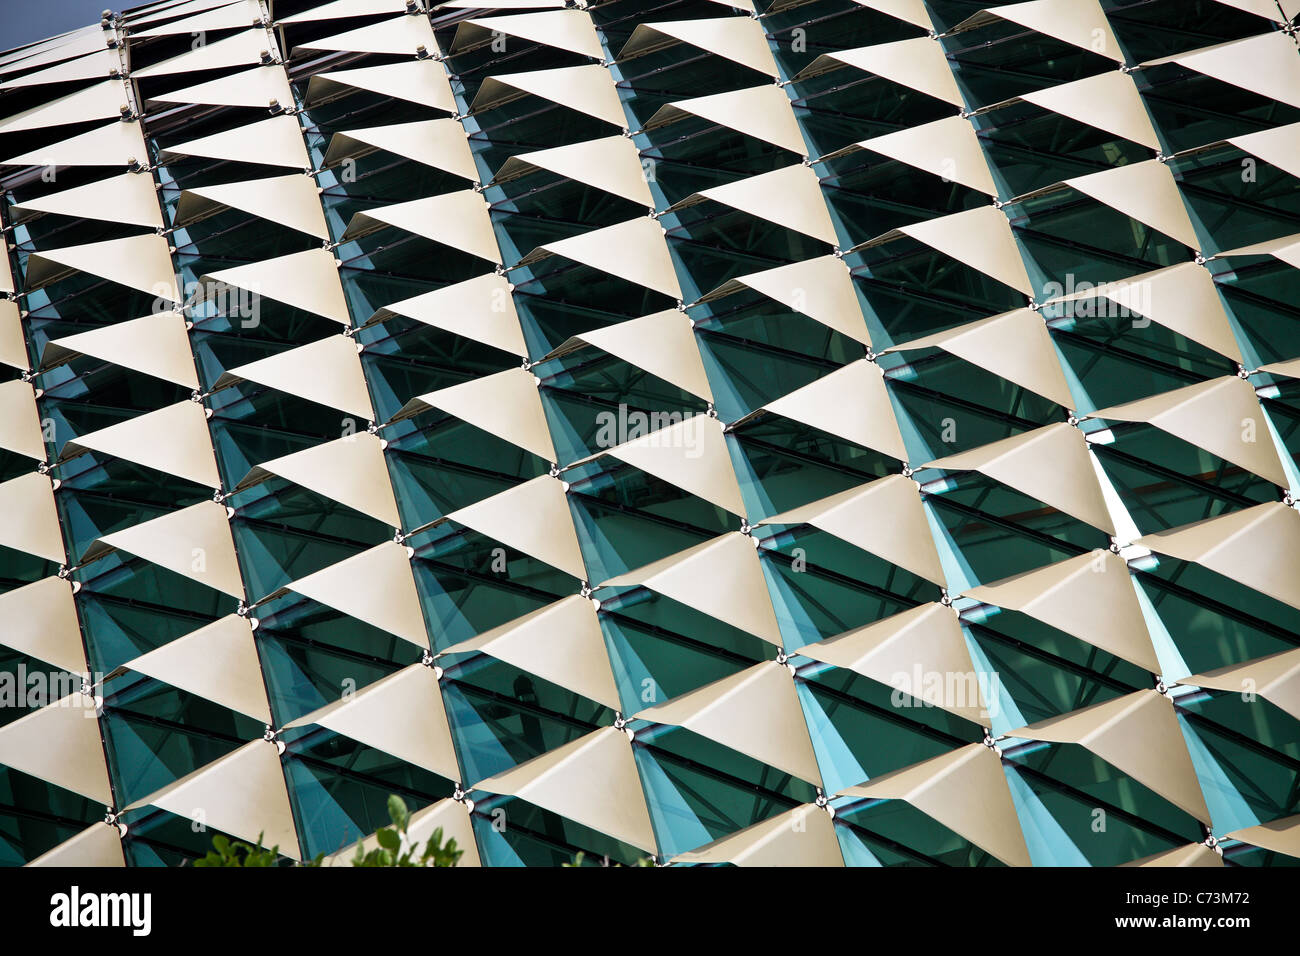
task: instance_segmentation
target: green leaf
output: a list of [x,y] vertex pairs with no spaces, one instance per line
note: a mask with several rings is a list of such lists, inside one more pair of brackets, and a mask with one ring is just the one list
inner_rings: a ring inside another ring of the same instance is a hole
[[390,818],[395,826],[403,830],[406,828],[410,814],[405,802],[400,796],[394,794],[389,796],[387,803],[387,807]]
[[400,848],[401,842],[399,835],[395,830],[388,828],[380,829],[376,834],[376,839],[380,846],[387,850],[394,851]]

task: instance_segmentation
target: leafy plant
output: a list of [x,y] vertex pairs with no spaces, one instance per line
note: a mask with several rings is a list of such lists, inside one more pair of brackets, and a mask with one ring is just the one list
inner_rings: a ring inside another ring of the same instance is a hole
[[[570,862],[560,864],[563,868],[584,866],[585,854],[583,851],[579,851]],[[655,866],[654,858],[648,856],[637,858],[637,860],[630,866],[638,868]],[[606,855],[598,865],[604,867],[622,867],[624,865],[616,862],[611,863]]]
[[279,857],[278,845],[269,849],[262,846],[262,837],[260,833],[256,847],[239,840],[232,841],[220,834],[215,834],[212,839],[213,849],[203,857],[194,862],[194,867],[242,867],[246,868],[259,867],[274,867]]
[[[379,847],[366,851],[360,845],[351,865],[360,867],[455,867],[465,851],[458,848],[454,838],[443,844],[443,829],[437,828],[422,847],[414,843],[408,836],[410,812],[401,796],[389,795],[387,809],[392,825],[378,830],[375,835]],[[278,845],[268,848],[263,847],[261,833],[256,846],[217,834],[212,839],[213,849],[193,864],[197,867],[275,867],[280,857]],[[325,854],[319,853],[314,859],[297,865],[305,867],[321,867]]]
[[378,830],[374,836],[379,846],[368,851],[359,846],[351,864],[356,867],[455,867],[463,854],[453,838],[444,845],[442,827],[437,828],[421,848],[408,835],[410,812],[401,796],[390,795],[386,804],[392,825]]

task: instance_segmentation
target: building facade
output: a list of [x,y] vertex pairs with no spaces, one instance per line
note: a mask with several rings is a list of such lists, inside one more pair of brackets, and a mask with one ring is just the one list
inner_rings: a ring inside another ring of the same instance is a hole
[[288,861],[336,856],[386,823],[389,793],[409,803],[417,836],[441,827],[465,852],[460,865],[671,864],[914,866],[1290,865],[1300,857],[1300,278],[1300,69],[1295,0],[1038,0],[985,7],[972,0],[500,0],[165,0],[0,55],[0,864],[176,866],[206,853],[216,833],[277,847]]

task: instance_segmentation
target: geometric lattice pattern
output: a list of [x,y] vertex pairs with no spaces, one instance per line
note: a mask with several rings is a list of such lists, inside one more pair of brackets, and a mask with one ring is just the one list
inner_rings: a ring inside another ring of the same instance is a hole
[[591,1],[165,0],[0,56],[0,378],[0,864],[175,865],[204,854],[215,831],[276,846],[289,859],[338,854],[382,825],[390,792],[416,807],[416,836],[440,826],[467,850],[461,865],[552,865],[585,858],[695,865],[1288,865],[1300,849],[1300,239],[1299,0],[1033,0],[989,7],[972,0]]

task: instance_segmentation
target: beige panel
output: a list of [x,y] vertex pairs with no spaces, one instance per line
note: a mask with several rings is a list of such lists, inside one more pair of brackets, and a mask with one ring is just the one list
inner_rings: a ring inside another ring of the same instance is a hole
[[1080,177],[1064,180],[1065,184],[1174,239],[1192,249],[1200,249],[1200,241],[1192,224],[1174,178],[1167,165],[1154,159],[1143,162],[1129,164]]
[[50,477],[32,472],[0,483],[0,513],[6,517],[0,524],[0,545],[40,557],[57,564],[65,564],[66,556]]
[[443,831],[444,846],[454,841],[457,848],[464,851],[456,866],[465,868],[482,866],[470,814],[467,805],[450,799],[445,799],[411,815],[408,827],[408,837],[418,844],[426,843],[438,828]]
[[985,206],[946,216],[938,217],[901,228],[857,247],[872,245],[903,235],[909,236],[917,241],[1029,296],[1033,295],[1034,291],[1007,218],[1001,211],[991,206]]
[[398,17],[294,46],[292,55],[297,56],[299,51],[339,51],[414,56],[422,45],[430,56],[437,54],[438,48],[431,24],[425,16],[403,16]]
[[48,577],[0,594],[0,620],[7,622],[0,634],[0,644],[76,675],[88,674],[88,668],[75,606],[71,581],[55,577]]
[[1300,62],[1294,41],[1283,32],[1270,32],[1142,64],[1145,68],[1173,61],[1185,68],[1292,106],[1300,107]]
[[646,851],[657,853],[654,834],[630,743],[623,731],[607,726],[478,783],[472,789],[514,796]]
[[[956,611],[948,606],[930,603],[798,649],[797,654],[855,672],[905,693],[931,706],[937,706],[986,727],[990,726],[990,714]],[[958,680],[953,687],[927,682],[914,687],[913,672],[944,675]]]
[[225,508],[211,500],[199,503],[102,537],[91,543],[82,556],[83,565],[119,550],[187,577],[242,600],[245,594]]
[[77,272],[84,272],[138,290],[178,302],[180,297],[170,258],[167,240],[157,235],[140,235],[119,239],[114,239],[34,252],[28,259],[27,288],[31,291],[70,276]]
[[738,180],[729,184],[704,190],[668,207],[671,212],[708,199],[833,245],[839,242],[821,193],[820,182],[810,166],[796,165]]
[[239,491],[263,482],[274,475],[330,498],[395,528],[400,527],[401,520],[384,458],[384,443],[378,436],[365,432],[359,432],[326,442],[254,466],[234,489]]
[[997,19],[1007,20],[1064,42],[1099,54],[1120,63],[1125,62],[1125,57],[1098,0],[1029,0],[1029,1],[987,8],[959,24],[952,32],[978,27]]
[[590,15],[584,10],[561,10],[494,17],[483,17],[462,21],[458,26],[451,48],[453,53],[490,42],[495,34],[500,34],[590,57],[600,61],[604,61],[604,51]]
[[205,274],[199,280],[205,283],[219,283],[247,290],[252,293],[326,318],[346,326],[350,324],[347,304],[339,278],[333,253],[324,249],[312,249]]
[[426,649],[429,645],[418,595],[406,547],[390,541],[336,563],[287,585],[287,589]]
[[1223,867],[1224,863],[1220,854],[1203,844],[1191,844],[1142,858],[1122,865],[1126,867]]
[[288,728],[316,724],[455,782],[461,778],[437,675],[431,666],[415,663],[290,723]]
[[1171,701],[1153,690],[1143,690],[1009,732],[1009,737],[1080,745],[1207,825],[1211,820]]
[[29,87],[39,85],[99,78],[108,75],[111,69],[119,66],[119,61],[114,52],[104,49],[44,69],[32,72],[0,83],[0,90]]
[[166,147],[160,151],[158,162],[162,164],[186,157],[199,157],[306,170],[311,168],[311,160],[306,150],[298,122],[291,116],[279,115],[238,127],[234,129]]
[[516,267],[532,264],[548,255],[558,255],[680,300],[682,294],[664,236],[666,231],[654,219],[638,218],[540,246],[519,262]]
[[496,11],[519,9],[532,10],[547,8],[562,8],[566,6],[566,0],[494,0],[489,4],[485,4],[476,0],[443,0],[438,5],[439,9],[446,10],[466,9],[471,10],[480,10],[486,7]]
[[1032,865],[1012,796],[1000,760],[993,750],[980,744],[971,744],[953,751],[887,774],[843,791],[843,795],[903,800],[1009,866],[1028,866]]
[[557,461],[541,399],[534,374],[519,367],[477,378],[411,399],[395,417],[407,417],[427,409],[436,408],[520,447],[550,463]]
[[198,104],[221,106],[266,107],[273,100],[285,107],[294,102],[284,69],[279,66],[258,66],[247,70],[173,91],[148,97],[147,104],[166,103]]
[[686,115],[692,115],[793,152],[804,157],[808,152],[785,90],[772,84],[673,102],[660,108],[642,128],[647,132],[681,119]]
[[86,355],[193,389],[198,389],[199,385],[183,316],[173,312],[160,312],[50,341],[45,346],[40,365],[41,370],[47,370],[71,360],[78,355]]
[[1214,670],[1182,679],[1179,683],[1221,690],[1233,693],[1258,695],[1300,720],[1300,649],[1293,649],[1254,660]]
[[1154,674],[1160,674],[1161,670],[1125,561],[1116,554],[1102,549],[966,591],[964,597],[1024,613]]
[[891,347],[881,354],[927,348],[939,348],[1069,409],[1074,408],[1074,401],[1042,316],[1028,309],[1019,309]]
[[692,321],[683,313],[676,310],[666,310],[654,314],[613,324],[572,337],[544,358],[549,359],[571,354],[587,345],[592,346],[648,372],[706,401],[713,402],[713,395],[692,329]]
[[143,29],[152,24],[167,22],[184,15],[191,15],[218,7],[226,6],[235,0],[157,0],[159,1],[128,9],[122,13],[124,21],[132,31]]
[[84,55],[103,48],[105,44],[103,32],[96,26],[89,26],[26,45],[6,52],[0,60],[0,70],[7,72],[30,69],[37,66],[55,63]]
[[378,149],[445,171],[477,183],[479,176],[464,129],[455,119],[436,119],[336,132],[331,139],[323,165],[331,168],[347,159],[362,157]]
[[404,13],[406,9],[405,0],[332,0],[295,15],[277,19],[276,25],[312,22],[330,19],[339,19],[387,13],[393,14]]
[[0,449],[22,455],[40,462],[45,462],[47,458],[41,419],[36,402],[36,395],[32,384],[15,379],[0,384]]
[[[457,848],[464,852],[458,863],[457,867],[478,867],[482,865],[475,840],[471,818],[465,804],[450,798],[444,798],[412,814],[408,822],[407,837],[412,845],[417,848],[417,856],[434,832],[441,828],[444,846],[454,840]],[[325,858],[323,862],[324,866],[350,866],[359,848],[364,854],[380,847],[377,838],[373,834],[349,847]]]
[[1056,423],[928,463],[923,467],[950,470],[974,470],[1112,535],[1118,534],[1110,516],[1089,457],[1090,453],[1082,432],[1066,423]]
[[762,520],[758,525],[788,525],[809,524],[940,586],[945,586],[945,578],[916,482],[900,475],[891,475]]
[[1086,417],[1129,422],[1145,422],[1262,477],[1284,489],[1289,483],[1276,449],[1270,438],[1268,424],[1253,388],[1246,380],[1233,376],[1225,376],[1110,408],[1099,410]]
[[364,90],[406,101],[413,102],[452,114],[457,112],[456,104],[442,63],[430,60],[414,60],[386,65],[320,73],[310,78],[304,104],[309,108],[357,90]]
[[1300,378],[1300,359],[1293,359],[1287,361],[1265,365],[1260,367],[1258,371],[1265,372],[1276,376],[1288,378]]
[[253,631],[247,618],[231,614],[125,663],[126,668],[192,693],[268,725],[272,725],[272,716],[264,683]]
[[411,815],[408,827],[408,837],[418,844],[426,843],[437,829],[442,829],[444,834],[444,846],[454,840],[458,849],[464,851],[456,866],[467,868],[482,866],[477,846],[471,817],[466,804],[449,799],[445,799]]
[[740,517],[745,516],[745,506],[731,461],[721,423],[704,415],[695,415],[609,449],[591,458],[609,455],[678,487]]
[[1224,836],[1228,839],[1233,839],[1292,857],[1300,858],[1300,816],[1293,816],[1234,831]]
[[201,403],[186,400],[71,439],[65,443],[59,461],[63,462],[89,452],[120,458],[216,489],[221,489],[221,480],[208,430],[204,407]]
[[749,288],[865,345],[869,344],[868,334],[849,271],[842,261],[831,255],[801,261],[730,280],[704,296],[699,302],[708,302]]
[[92,699],[80,693],[73,693],[0,727],[0,765],[31,775],[105,806],[114,805],[101,737]]
[[1300,122],[1241,136],[1230,138],[1226,141],[1241,150],[1247,152],[1295,177],[1300,177]]
[[227,38],[193,47],[185,53],[142,68],[133,69],[131,75],[133,80],[230,67],[252,65],[260,62],[262,52],[270,47],[268,36],[263,29],[250,29]]
[[132,40],[154,36],[172,36],[191,33],[198,34],[210,31],[250,26],[260,20],[261,13],[259,4],[254,0],[237,0],[237,2],[223,4],[219,7],[137,32],[133,29],[130,35]]
[[476,652],[486,654],[618,711],[622,708],[597,612],[597,605],[587,598],[572,595],[451,647],[439,656]]
[[492,225],[488,206],[480,194],[470,189],[396,204],[372,208],[355,213],[341,239],[345,241],[362,238],[388,225],[479,257],[493,263],[499,263],[501,259]]
[[702,19],[638,24],[618,55],[618,60],[622,61],[661,50],[681,42],[732,61],[775,78],[780,77],[764,31],[757,20],[744,17],[722,17]]
[[1143,316],[1237,362],[1243,361],[1214,281],[1208,270],[1190,261],[1112,283],[1104,283],[1093,289],[1080,291],[1052,301],[1060,302],[1099,297],[1111,301],[1132,313]]
[[781,635],[753,539],[736,532],[731,532],[604,581],[599,587],[621,587],[639,585],[740,629],[776,646],[781,646]]
[[103,34],[92,25],[52,37],[22,45],[5,51],[0,56],[0,73],[6,74],[82,56],[104,46]]
[[961,108],[964,102],[941,44],[926,37],[878,44],[822,55],[800,73],[799,77],[812,76],[836,67],[840,64],[870,73]]
[[228,371],[220,377],[214,388],[221,388],[246,380],[359,416],[369,422],[374,416],[355,343],[350,338],[339,335],[286,351]]
[[120,832],[117,826],[98,822],[26,864],[30,867],[81,867],[110,868],[126,866]]
[[233,208],[325,240],[330,238],[320,202],[318,188],[313,178],[306,175],[288,175],[258,179],[241,180],[221,185],[190,188],[182,191],[175,214],[175,226],[185,227],[227,208]]
[[498,494],[451,513],[447,518],[535,558],[580,580],[587,580],[587,573],[567,500],[564,483],[547,475],[542,475]]
[[370,323],[386,320],[395,315],[403,316],[519,356],[528,354],[511,292],[513,287],[504,276],[488,274],[384,306],[371,317]]
[[208,828],[225,832],[250,843],[256,843],[260,835],[264,848],[278,847],[282,854],[298,860],[301,853],[281,763],[275,744],[259,739],[246,744],[137,802],[127,809],[150,805],[185,818],[201,822]]
[[14,223],[23,223],[41,212],[156,228],[163,225],[159,204],[151,175],[125,173],[107,179],[34,198],[12,208]]
[[669,862],[676,864],[730,863],[736,866],[771,867],[844,867],[844,863],[830,813],[813,805],[802,805],[715,841],[699,849],[680,854]]
[[1024,101],[1134,142],[1156,151],[1162,147],[1131,75],[1116,70],[1083,79],[1023,94],[1018,98]]
[[[30,364],[27,355],[20,312],[17,303],[10,300],[0,299],[0,364],[26,372]],[[3,291],[3,275],[0,275],[0,291]]]
[[132,160],[146,161],[149,155],[138,122],[122,122],[118,121],[65,140],[34,148],[11,158],[0,160],[0,166],[129,166]]
[[539,169],[546,170],[566,178],[600,189],[650,208],[654,206],[654,200],[647,183],[640,155],[631,140],[622,136],[611,136],[554,148],[518,154],[508,158],[498,171],[492,182],[505,182]]
[[864,359],[853,362],[764,406],[768,413],[787,417],[904,461],[908,458],[893,412],[881,369],[875,364]]
[[[15,292],[13,277],[6,250],[6,255],[0,255],[0,292],[11,293]],[[0,317],[8,324],[11,320],[16,323],[19,319],[17,304],[11,300],[4,298],[0,298]],[[7,349],[9,355],[16,354],[15,350]],[[26,362],[24,358],[22,368],[26,371]],[[22,338],[20,327],[18,339]],[[7,356],[4,361],[10,361]],[[11,345],[7,341],[4,345]]]
[[859,142],[857,146],[974,189],[996,198],[998,190],[973,125],[966,117],[955,116],[905,129]]
[[627,124],[617,90],[605,68],[595,64],[583,66],[489,76],[484,81],[472,103],[471,113],[483,112],[526,95],[533,95],[589,115],[620,128],[625,128]]
[[1157,553],[1200,564],[1213,571],[1294,607],[1300,608],[1300,515],[1279,501],[1240,510],[1166,531],[1143,536],[1136,543]]

